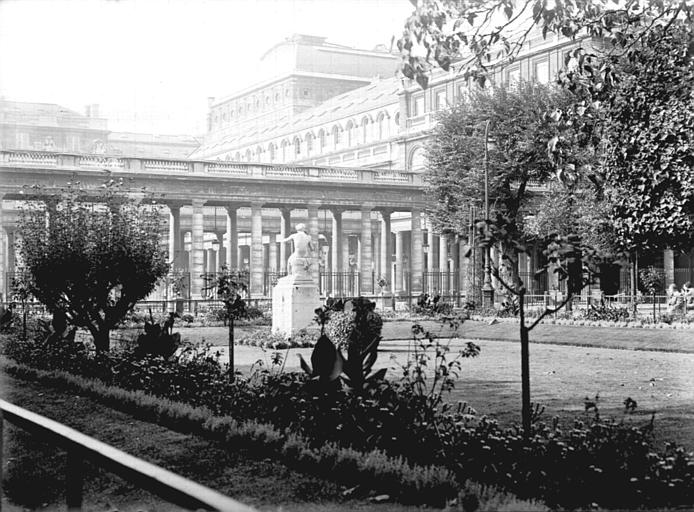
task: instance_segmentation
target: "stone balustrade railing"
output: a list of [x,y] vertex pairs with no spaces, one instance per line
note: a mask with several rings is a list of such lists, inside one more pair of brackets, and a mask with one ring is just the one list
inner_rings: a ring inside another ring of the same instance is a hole
[[275,164],[247,163],[210,161],[174,160],[135,158],[100,155],[84,155],[35,151],[5,150],[0,152],[0,165],[8,166],[62,168],[73,170],[112,170],[116,171],[152,173],[229,176],[256,179],[291,179],[361,183],[366,182],[386,183],[396,185],[422,185],[421,173],[374,169],[298,166]]

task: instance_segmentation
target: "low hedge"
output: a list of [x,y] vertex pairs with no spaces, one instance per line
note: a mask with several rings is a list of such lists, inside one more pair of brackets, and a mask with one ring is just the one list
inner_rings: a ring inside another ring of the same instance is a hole
[[284,434],[272,425],[250,421],[240,422],[229,416],[217,416],[204,407],[194,407],[137,391],[108,386],[97,380],[89,379],[58,370],[48,371],[35,369],[0,357],[0,367],[10,375],[86,396],[112,408],[128,413],[141,420],[153,422],[180,432],[193,434],[222,443],[227,450],[244,450],[258,458],[273,457],[298,470],[333,480],[349,486],[365,485],[402,503],[441,506],[457,495],[459,486],[452,471],[440,466],[423,466],[411,464],[401,457],[390,457],[380,450],[362,452],[330,443],[316,448],[297,434]]

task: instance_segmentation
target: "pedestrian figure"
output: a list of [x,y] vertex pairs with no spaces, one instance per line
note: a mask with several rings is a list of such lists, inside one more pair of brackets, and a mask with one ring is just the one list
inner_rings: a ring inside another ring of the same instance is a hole
[[685,313],[689,308],[694,308],[694,289],[692,289],[691,284],[688,280],[682,287],[681,293],[683,297]]
[[667,291],[668,309],[668,313],[676,314],[684,311],[685,302],[683,294],[679,291],[674,283],[669,286]]

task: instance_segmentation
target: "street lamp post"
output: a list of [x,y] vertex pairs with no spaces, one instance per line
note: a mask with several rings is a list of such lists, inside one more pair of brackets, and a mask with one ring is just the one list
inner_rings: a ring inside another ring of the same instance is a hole
[[[482,288],[483,302],[483,307],[493,307],[494,303],[494,290],[491,281],[491,270],[490,245],[485,246],[484,276],[484,280]],[[490,119],[485,122],[484,143],[484,197],[485,221],[489,222],[489,187],[488,164],[488,134]]]

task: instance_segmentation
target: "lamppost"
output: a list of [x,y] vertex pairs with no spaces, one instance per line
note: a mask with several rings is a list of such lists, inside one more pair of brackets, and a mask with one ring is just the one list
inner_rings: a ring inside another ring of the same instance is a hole
[[[494,290],[491,281],[491,268],[490,247],[488,243],[485,248],[484,275],[484,280],[482,288],[483,302],[483,307],[493,307],[494,303]],[[488,224],[489,218],[489,195],[488,142],[488,133],[490,120],[485,121],[484,144],[484,198],[485,220]]]

